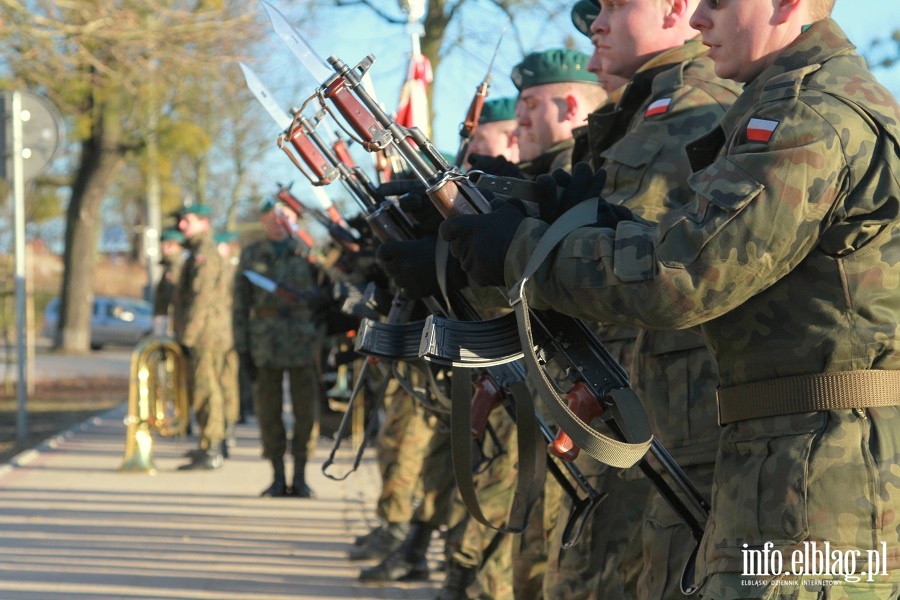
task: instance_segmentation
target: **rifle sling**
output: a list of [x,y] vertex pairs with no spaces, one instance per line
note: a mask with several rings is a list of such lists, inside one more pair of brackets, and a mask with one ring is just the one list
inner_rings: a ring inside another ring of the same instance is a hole
[[[594,199],[580,203],[568,211],[552,224],[539,241],[526,266],[521,279],[510,291],[510,301],[515,310],[528,377],[541,397],[559,427],[564,430],[581,449],[597,460],[614,467],[625,468],[631,467],[641,459],[650,447],[652,439],[648,416],[636,395],[629,387],[610,391],[608,395],[613,401],[611,408],[617,414],[616,419],[627,441],[621,441],[604,435],[592,428],[575,415],[556,391],[542,368],[535,353],[529,308],[525,292],[526,282],[537,270],[559,243],[574,229],[595,224],[599,199]],[[597,398],[602,402],[608,398]]]
[[367,378],[370,365],[369,361],[365,361],[348,401],[347,409],[335,434],[335,441],[328,458],[323,462],[322,471],[325,476],[336,481],[341,481],[357,470],[369,441],[374,434],[378,421],[377,414],[381,409],[388,385],[391,379],[390,371],[385,374],[376,394],[364,432],[363,438],[360,443],[351,469],[341,476],[335,476],[328,473],[328,468],[333,464],[336,454],[352,425],[352,415],[354,403],[362,388]]
[[473,518],[484,525],[501,532],[519,534],[527,528],[531,510],[542,491],[546,472],[545,450],[537,444],[538,428],[528,390],[523,382],[512,384],[509,388],[515,402],[518,448],[518,475],[513,500],[505,526],[492,523],[484,515],[480,508],[473,480],[472,468],[473,464],[471,428],[472,369],[454,367],[451,384],[452,408],[450,423],[451,431],[451,447],[454,473],[460,498]]

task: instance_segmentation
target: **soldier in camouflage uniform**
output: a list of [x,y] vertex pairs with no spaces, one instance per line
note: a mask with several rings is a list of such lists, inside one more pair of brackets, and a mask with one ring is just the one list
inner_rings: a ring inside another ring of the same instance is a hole
[[174,295],[174,311],[173,316],[175,337],[186,351],[189,366],[188,370],[193,410],[201,430],[198,451],[191,456],[191,462],[178,468],[184,470],[220,468],[222,464],[221,445],[224,439],[224,399],[222,386],[227,350],[233,347],[233,338],[228,309],[229,301],[227,295],[230,275],[227,267],[216,250],[210,225],[210,212],[209,206],[194,204],[179,210],[179,228],[186,238],[185,245],[188,251]]
[[[719,369],[718,411],[722,425],[713,485],[712,508],[701,554],[702,597],[715,600],[754,598],[897,598],[900,593],[900,539],[894,517],[900,508],[895,473],[900,450],[897,325],[900,309],[900,223],[898,171],[900,164],[900,105],[875,79],[836,23],[827,17],[833,3],[823,0],[771,3],[763,0],[703,1],[690,19],[700,31],[719,76],[748,84],[716,128],[687,147],[693,169],[691,201],[652,223],[598,203],[598,223],[571,231],[526,286],[533,307],[550,307],[586,319],[629,323],[650,328],[688,328],[699,324]],[[480,262],[497,253],[496,220],[487,216],[461,219],[442,230],[467,266],[470,251],[492,241],[492,253],[477,252]],[[523,217],[509,243],[499,272],[507,285],[515,283],[547,223]],[[832,562],[832,574],[819,575],[803,553],[826,551],[826,543],[843,558]],[[496,283],[496,265],[480,265],[469,272],[476,280]]]
[[[229,448],[236,446],[236,439],[235,428],[241,414],[241,398],[239,386],[239,358],[237,353],[233,348],[226,353],[225,371],[222,380],[224,399],[225,439],[222,448],[223,458],[229,458]],[[232,232],[222,232],[214,235],[214,239],[218,252],[225,262],[229,273],[228,290],[226,296],[230,301],[233,297],[233,284],[236,270],[239,260],[239,252],[236,246],[237,235]],[[229,314],[233,308],[229,307]]]
[[[523,176],[531,180],[559,169],[570,171],[575,143],[573,131],[583,124],[588,114],[606,102],[607,92],[587,69],[590,56],[575,50],[552,49],[530,54],[512,69],[511,77],[519,92],[516,113],[519,129],[520,162],[518,166]],[[513,581],[516,599],[542,598],[543,581],[548,567],[549,547],[560,511],[563,494],[561,486],[551,477],[546,477],[543,495],[532,510],[528,529],[513,542]],[[552,422],[539,400],[535,406]]]
[[154,330],[156,335],[168,335],[169,327],[169,312],[171,307],[175,289],[179,280],[182,267],[184,263],[185,251],[183,245],[186,237],[175,227],[165,228],[160,236],[160,252],[162,256],[160,263],[164,269],[154,291],[153,302]]
[[[499,599],[513,598],[512,571],[512,544],[518,538],[494,530],[469,517],[465,507],[457,494],[447,540],[448,571],[438,600],[452,600],[471,597]],[[505,410],[495,409],[488,420],[495,437],[484,435],[483,453],[491,458],[488,466],[473,474],[474,483],[480,508],[485,517],[493,523],[503,523],[509,513],[516,476],[517,445],[515,424]],[[486,99],[478,125],[469,147],[469,152],[486,156],[501,156],[511,162],[518,162],[515,110],[516,98]],[[483,317],[495,316],[490,312]]]
[[[626,206],[639,215],[655,222],[664,213],[687,202],[691,194],[687,182],[691,170],[683,146],[714,126],[741,91],[737,84],[717,78],[700,42],[689,24],[690,10],[678,10],[674,4],[652,0],[635,0],[616,10],[598,12],[589,27],[604,77],[626,77],[630,80],[613,107],[605,107],[589,116],[587,129],[592,165],[606,170],[607,180],[602,194],[607,201]],[[704,495],[709,496],[719,430],[713,402],[717,380],[716,369],[698,331],[635,330],[629,326],[605,326],[601,338],[607,345],[613,331],[629,330],[636,334],[633,367],[629,369],[633,386],[649,414],[652,429]],[[691,531],[656,492],[648,495],[649,484],[643,480],[629,484],[606,480],[598,487],[626,498],[610,498],[621,510],[596,510],[591,533],[609,539],[597,540],[591,535],[595,563],[609,567],[618,551],[628,548],[625,541],[629,533],[643,539],[643,563],[636,589],[628,595],[646,600],[681,599],[681,574],[695,544]],[[615,593],[600,569],[579,574],[559,584],[556,592],[568,598],[602,597]],[[584,559],[578,547],[561,551],[560,562],[580,564]],[[619,562],[622,568],[637,562],[626,556]],[[628,523],[639,525],[630,533]],[[630,471],[619,473],[628,479]]]
[[[298,241],[288,236],[298,217],[284,205],[266,199],[260,207],[260,219],[267,237],[243,248],[238,272],[253,271],[298,292],[311,294],[308,299],[290,301],[254,286],[245,275],[235,278],[233,316],[236,350],[243,362],[255,371],[254,399],[264,456],[272,464],[274,481],[261,495],[270,497],[283,496],[312,497],[312,491],[306,483],[305,468],[315,444],[321,395],[320,383],[315,364],[318,357],[314,312],[317,303],[315,277]],[[294,420],[290,448],[294,461],[292,484],[288,487],[284,459],[288,445],[283,416],[283,380],[286,373],[289,380],[289,393]]]

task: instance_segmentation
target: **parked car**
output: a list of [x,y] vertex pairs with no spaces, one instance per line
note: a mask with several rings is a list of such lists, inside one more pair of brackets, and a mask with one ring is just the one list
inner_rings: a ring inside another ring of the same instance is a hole
[[[142,338],[152,332],[152,304],[144,300],[128,297],[95,296],[93,306],[93,313],[91,321],[91,338],[90,345],[92,349],[99,349],[106,345],[114,345],[133,346]],[[59,320],[59,308],[60,300],[58,297],[51,300],[45,309],[42,336],[54,338]]]

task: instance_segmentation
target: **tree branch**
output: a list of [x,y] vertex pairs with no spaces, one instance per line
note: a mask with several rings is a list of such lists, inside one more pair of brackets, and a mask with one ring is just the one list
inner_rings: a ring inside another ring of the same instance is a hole
[[387,22],[394,24],[406,24],[407,20],[398,18],[390,15],[384,12],[373,4],[368,0],[335,0],[335,5],[339,7],[348,6],[359,4],[363,4],[367,6],[380,17]]

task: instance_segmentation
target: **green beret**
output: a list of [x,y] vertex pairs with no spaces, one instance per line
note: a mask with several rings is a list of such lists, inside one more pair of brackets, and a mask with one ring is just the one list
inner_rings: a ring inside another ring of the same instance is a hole
[[590,38],[591,34],[590,26],[600,13],[600,6],[593,0],[579,0],[572,6],[571,17],[572,22],[577,31]]
[[211,207],[203,204],[194,203],[189,205],[184,205],[180,208],[178,210],[176,214],[179,216],[183,216],[189,214],[194,214],[200,217],[210,217],[212,213]]
[[179,243],[184,242],[186,238],[182,232],[176,228],[170,227],[166,227],[162,232],[160,236],[160,241],[174,241]]
[[259,210],[260,214],[265,214],[273,210],[276,205],[280,205],[284,206],[284,204],[275,198],[270,197],[265,199],[260,203]]
[[238,234],[235,232],[225,231],[227,232],[221,232],[214,234],[214,241],[216,244],[223,243],[232,243],[238,239]]
[[552,49],[544,51],[532,53],[527,56],[513,69],[511,77],[513,82],[519,91],[535,86],[553,83],[570,82],[581,82],[599,85],[595,76],[586,69],[590,57],[580,51],[572,49]]
[[505,98],[487,99],[484,103],[479,121],[479,123],[489,123],[501,121],[514,120],[516,119],[515,111],[516,99],[512,97],[503,97]]

